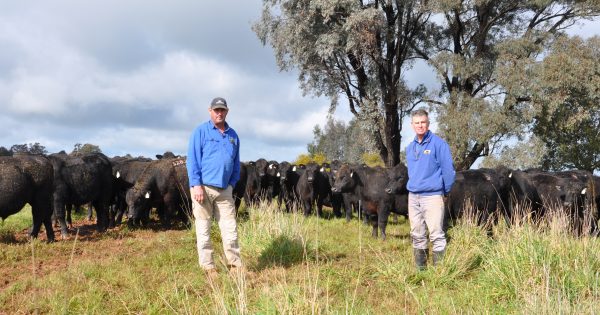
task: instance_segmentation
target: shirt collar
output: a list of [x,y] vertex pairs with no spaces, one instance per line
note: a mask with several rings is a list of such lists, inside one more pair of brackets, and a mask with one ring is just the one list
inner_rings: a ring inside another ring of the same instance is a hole
[[425,134],[421,143],[419,143],[418,138],[416,135],[414,138],[414,142],[417,144],[423,144],[429,142],[431,137],[431,132],[429,129]]
[[[208,121],[212,129],[218,130],[218,129],[214,124],[212,121],[213,120],[210,120]],[[227,122],[225,122],[225,127],[224,132],[227,132],[229,130],[229,126]]]

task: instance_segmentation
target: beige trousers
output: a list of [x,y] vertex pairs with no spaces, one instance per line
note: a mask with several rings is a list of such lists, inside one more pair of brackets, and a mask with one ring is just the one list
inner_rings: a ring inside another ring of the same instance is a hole
[[222,189],[211,186],[203,186],[205,193],[205,197],[202,205],[195,200],[192,200],[193,206],[193,213],[195,220],[195,225],[197,240],[197,247],[200,266],[205,269],[212,269],[216,267],[212,256],[213,250],[210,240],[210,229],[213,217],[217,221],[220,229],[223,246],[228,266],[241,266],[242,264],[238,242],[236,216],[232,192],[233,188],[230,184],[226,189]]

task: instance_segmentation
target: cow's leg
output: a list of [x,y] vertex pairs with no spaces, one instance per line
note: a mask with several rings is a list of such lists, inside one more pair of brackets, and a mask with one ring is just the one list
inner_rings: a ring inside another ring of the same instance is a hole
[[367,215],[369,216],[371,221],[372,227],[372,237],[377,238],[378,236],[378,219],[376,216],[376,214],[372,214]]
[[303,204],[304,216],[308,217],[311,214],[312,210],[312,200],[303,200],[302,202]]
[[384,206],[380,206],[380,210],[378,214],[378,223],[381,234],[382,240],[386,240],[386,227],[388,222],[388,218],[390,213],[390,210]]
[[324,217],[323,216],[322,207],[323,209],[323,203],[324,203],[322,198],[320,196],[317,200],[317,216],[320,218]]
[[[69,203],[69,204],[66,205],[66,223],[69,229],[73,229],[72,218],[71,216],[72,210],[73,205]],[[80,207],[78,204],[77,207]]]
[[97,231],[99,232],[105,232],[108,226],[108,205],[105,203],[101,201],[96,201],[92,203],[94,204],[93,205],[96,210],[96,214],[97,220],[96,218]]
[[352,217],[352,203],[350,202],[346,196],[342,195],[342,200],[344,204],[345,213],[346,221],[349,222],[351,221]]
[[87,209],[87,220],[90,221],[92,220],[93,212],[93,207],[91,203],[89,203]]
[[122,223],[122,219],[124,212],[127,207],[127,206],[123,199],[119,198],[115,204],[115,225],[119,225]]
[[42,223],[42,219],[38,205],[32,205],[32,215],[33,223],[32,228],[30,232],[30,237],[35,238],[37,238]]
[[[35,201],[31,204],[32,210],[32,215],[34,223],[31,233],[31,237],[37,237],[42,223],[45,227],[47,238],[47,242],[54,242],[55,238],[52,223],[52,202],[50,198],[42,197],[36,197]],[[39,224],[36,229],[36,220]]]
[[54,207],[54,218],[55,222],[58,221],[61,231],[61,237],[65,240],[68,236],[68,228],[65,219],[65,204],[59,200],[56,200],[59,198],[55,198],[54,204],[53,209]]

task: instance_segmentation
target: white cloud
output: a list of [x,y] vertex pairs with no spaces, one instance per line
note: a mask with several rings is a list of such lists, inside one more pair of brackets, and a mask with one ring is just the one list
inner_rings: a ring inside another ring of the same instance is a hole
[[[276,67],[271,49],[262,46],[250,28],[251,22],[257,19],[261,11],[261,1],[197,1],[175,0],[168,3],[156,0],[108,1],[57,0],[53,1],[11,1],[4,3],[0,15],[0,122],[0,146],[9,147],[14,144],[40,142],[52,152],[63,150],[70,151],[75,143],[94,143],[109,155],[133,154],[151,156],[168,150],[185,155],[189,135],[195,126],[208,119],[207,108],[212,97],[221,96],[228,100],[231,109],[228,120],[242,137],[242,160],[252,160],[261,157],[280,160],[292,160],[306,149],[306,144],[312,141],[312,130],[315,124],[325,124],[329,103],[327,99],[303,97],[294,73],[280,73]],[[406,73],[409,81],[429,80],[418,63],[413,72]],[[346,103],[342,99],[335,116],[350,120]],[[581,32],[599,34],[600,30],[596,27]]]

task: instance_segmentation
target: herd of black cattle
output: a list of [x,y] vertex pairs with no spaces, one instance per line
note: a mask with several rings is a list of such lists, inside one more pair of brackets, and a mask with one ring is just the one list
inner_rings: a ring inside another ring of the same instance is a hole
[[[31,204],[33,223],[30,235],[36,237],[43,223],[50,242],[54,240],[52,222],[59,222],[63,238],[67,236],[73,207],[89,204],[96,210],[97,230],[102,231],[121,223],[125,213],[130,225],[147,225],[152,208],[156,210],[162,225],[169,227],[173,218],[188,223],[191,216],[191,203],[185,159],[168,152],[154,160],[146,158],[108,157],[101,153],[70,155],[62,152],[48,155],[17,154],[0,157],[0,217],[5,218],[20,211],[27,203]],[[237,211],[242,199],[251,206],[263,200],[270,202],[277,199],[279,207],[289,212],[298,210],[309,216],[316,205],[316,214],[322,216],[323,205],[331,207],[335,216],[350,220],[355,212],[373,225],[372,236],[386,238],[386,227],[390,213],[408,216],[407,168],[403,165],[387,168],[348,164],[336,161],[319,165],[312,163],[301,165],[260,159],[253,162],[242,162],[240,179],[233,191]],[[456,181],[447,199],[447,217],[452,220],[461,217],[467,208],[480,223],[488,226],[503,217],[509,224],[517,209],[527,209],[528,218],[542,219],[549,209],[559,209],[569,218],[571,230],[577,234],[596,234],[600,202],[600,178],[585,171],[544,172],[537,170],[513,170],[500,167],[495,169],[477,169],[456,172]]]

